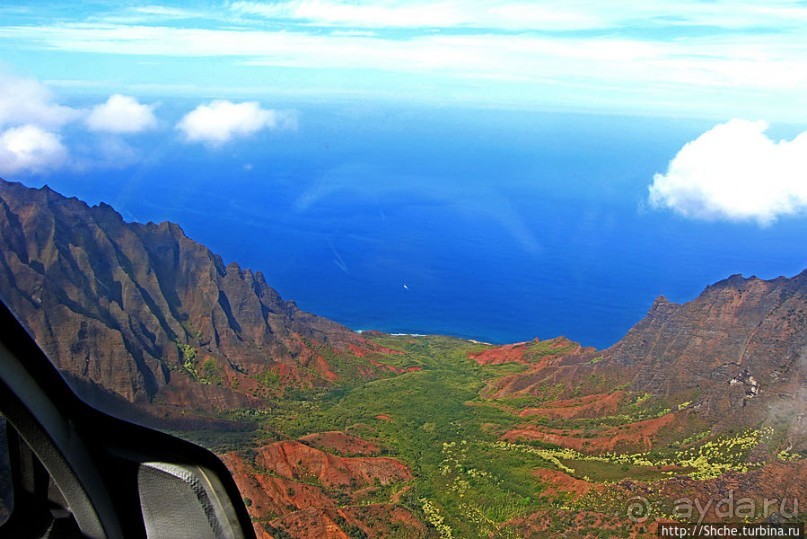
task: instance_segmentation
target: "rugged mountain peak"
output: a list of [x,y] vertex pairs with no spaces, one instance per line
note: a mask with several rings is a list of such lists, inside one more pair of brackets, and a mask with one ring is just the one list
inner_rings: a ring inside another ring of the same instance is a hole
[[[779,277],[769,280],[735,275],[707,287],[696,299],[682,304],[672,303],[662,296],[656,299],[644,317],[615,345],[600,352],[585,349],[564,351],[564,355],[532,364],[526,371],[498,379],[487,390],[488,394],[499,397],[543,394],[547,388],[555,388],[559,401],[590,398],[602,401],[615,388],[624,388],[635,396],[651,395],[662,411],[666,409],[681,420],[709,426],[717,431],[766,424],[785,429],[795,448],[807,448],[807,431],[799,417],[805,414],[805,388],[807,384],[807,270],[793,277]],[[498,362],[516,361],[516,344],[488,350],[473,359],[496,358]]]
[[258,404],[257,396],[287,385],[326,385],[338,380],[341,369],[371,377],[384,368],[345,361],[338,367],[329,364],[325,357],[351,356],[353,350],[368,354],[379,348],[335,322],[302,311],[292,302],[284,300],[267,283],[263,274],[229,263],[188,237],[176,223],[127,223],[109,204],[91,207],[75,198],[65,198],[49,188],[32,189],[0,179],[0,295],[24,321],[61,370],[91,393],[106,389],[127,402],[160,404],[170,409],[195,408],[220,408]]

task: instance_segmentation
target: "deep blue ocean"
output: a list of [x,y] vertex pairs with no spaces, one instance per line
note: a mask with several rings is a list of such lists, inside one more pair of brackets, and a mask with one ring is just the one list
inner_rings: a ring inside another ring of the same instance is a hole
[[647,206],[647,188],[684,144],[715,125],[717,121],[470,110],[446,107],[414,108],[343,103],[339,105],[298,107],[299,127],[296,131],[271,132],[216,148],[184,144],[177,135],[166,145],[166,136],[141,136],[125,141],[139,152],[130,164],[116,168],[95,167],[44,177],[12,177],[34,187],[46,183],[66,195],[110,203],[130,221],[177,221],[191,238],[203,243],[225,259],[263,272],[271,285],[302,308],[334,319],[353,329],[377,329],[389,332],[441,333],[499,343],[563,335],[587,345],[609,347],[641,318],[658,294],[678,302],[691,300],[707,285],[735,273],[771,277],[796,274],[807,266],[807,219],[788,218],[764,228],[756,224],[693,221]]

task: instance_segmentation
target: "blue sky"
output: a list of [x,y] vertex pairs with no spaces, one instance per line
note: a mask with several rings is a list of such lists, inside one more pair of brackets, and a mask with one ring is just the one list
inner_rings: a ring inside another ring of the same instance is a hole
[[[137,136],[150,135],[219,152],[264,131],[289,132],[299,127],[299,109],[312,104],[381,103],[400,105],[709,119],[714,125],[670,156],[669,167],[648,180],[648,204],[696,219],[750,220],[769,227],[779,216],[802,213],[807,207],[807,134],[799,135],[807,121],[807,1],[648,0],[641,2],[487,0],[474,2],[390,0],[375,2],[331,0],[281,0],[274,2],[239,1],[156,4],[133,2],[3,2],[0,14],[0,175],[49,174],[64,168],[79,170],[137,162]],[[788,138],[776,139],[769,128],[789,124]]]
[[5,2],[0,7],[0,44],[3,60],[21,74],[33,76],[61,92],[109,93],[125,90],[140,97],[173,95],[227,98],[364,98],[461,103],[480,106],[705,117],[724,119],[737,116],[772,121],[807,122],[807,3],[793,0],[758,1],[647,0],[642,2],[493,0],[461,2],[455,0],[350,2],[335,0],[282,0],[275,2],[240,1],[155,4],[131,2]]

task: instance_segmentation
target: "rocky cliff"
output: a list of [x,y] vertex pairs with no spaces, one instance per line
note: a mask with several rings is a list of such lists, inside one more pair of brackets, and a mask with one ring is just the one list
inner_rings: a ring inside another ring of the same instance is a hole
[[0,180],[0,296],[21,318],[50,357],[86,398],[110,408],[110,403],[159,406],[165,413],[215,410],[258,405],[262,397],[290,386],[314,386],[331,384],[343,376],[366,379],[390,373],[392,368],[373,360],[373,354],[384,351],[339,324],[300,310],[293,302],[283,300],[260,273],[227,263],[202,245],[188,238],[174,223],[128,223],[106,203],[91,207],[74,198],[66,198],[47,187],[34,189]]
[[784,432],[790,449],[807,450],[807,270],[793,277],[768,280],[736,275],[706,288],[694,301],[675,305],[662,297],[656,300],[645,317],[611,348],[603,351],[579,347],[560,339],[499,347],[474,357],[479,363],[523,362],[530,349],[542,351],[530,361],[527,371],[497,379],[486,390],[486,395],[498,398],[527,395],[546,398],[542,405],[519,411],[523,417],[540,416],[547,420],[606,417],[630,411],[638,419],[624,435],[604,429],[600,443],[589,435],[589,439],[561,438],[550,429],[530,427],[509,433],[508,438],[527,438],[579,448],[584,441],[590,447],[611,451],[618,442],[634,440],[633,449],[647,449],[656,436],[677,426],[682,432],[696,425],[718,431],[766,424]]
[[768,280],[736,275],[710,286],[694,301],[681,305],[673,304],[662,298],[657,299],[646,318],[636,325],[623,339],[603,354],[613,363],[635,370],[633,385],[636,389],[664,395],[691,394],[717,421],[738,410],[761,419],[780,408],[799,409],[804,414],[807,392],[807,270],[793,277]]

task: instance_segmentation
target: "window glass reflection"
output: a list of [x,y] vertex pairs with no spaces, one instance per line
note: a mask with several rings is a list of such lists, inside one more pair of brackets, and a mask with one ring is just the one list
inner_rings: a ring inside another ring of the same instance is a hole
[[0,526],[8,519],[12,502],[12,498],[10,470],[8,459],[8,449],[5,418],[0,413]]

